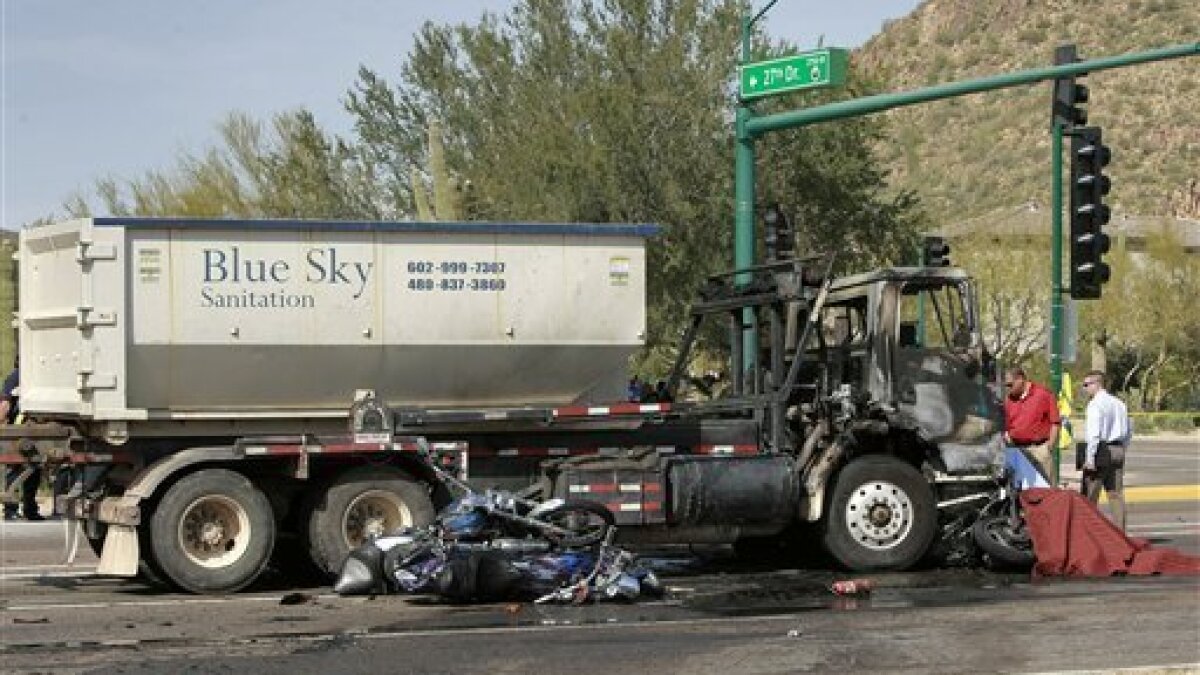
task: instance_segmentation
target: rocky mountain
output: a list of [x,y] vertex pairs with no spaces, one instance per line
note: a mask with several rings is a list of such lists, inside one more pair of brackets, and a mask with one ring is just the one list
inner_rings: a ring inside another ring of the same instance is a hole
[[[1200,42],[1200,3],[1188,0],[927,0],[908,16],[890,23],[855,54],[855,64],[883,80],[887,91],[900,91],[1050,65],[1057,45],[1074,42],[1083,60]],[[949,229],[968,219],[980,226],[1005,219],[1016,210],[1047,212],[1050,196],[1050,83],[1041,83],[889,111],[893,135],[883,149],[896,185],[917,190],[933,218],[935,227]],[[1200,55],[1092,73],[1080,80],[1090,89],[1089,124],[1101,126],[1115,157],[1109,169],[1114,185],[1110,200],[1116,219],[1135,217],[1164,217],[1200,221]]]

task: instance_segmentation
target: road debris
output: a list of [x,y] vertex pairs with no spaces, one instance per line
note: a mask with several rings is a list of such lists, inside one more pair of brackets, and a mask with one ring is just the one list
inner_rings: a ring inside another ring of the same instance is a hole
[[853,580],[834,581],[830,587],[830,591],[837,595],[850,595],[869,594],[874,588],[874,582],[869,579],[851,579]]
[[281,598],[279,604],[282,605],[297,605],[309,603],[313,600],[313,596],[305,593],[296,592],[286,594]]

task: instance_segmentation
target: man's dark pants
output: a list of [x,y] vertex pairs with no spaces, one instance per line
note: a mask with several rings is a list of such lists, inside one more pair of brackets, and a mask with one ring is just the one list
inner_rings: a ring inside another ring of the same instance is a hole
[[[36,500],[38,487],[42,476],[42,471],[40,467],[36,467],[24,481],[21,487],[21,504],[20,508],[23,514],[27,518],[40,515],[38,505]],[[5,483],[6,491],[13,484],[25,469],[27,465],[9,465],[6,470]],[[6,518],[15,516],[18,509],[18,504],[6,502],[4,506],[4,514]]]

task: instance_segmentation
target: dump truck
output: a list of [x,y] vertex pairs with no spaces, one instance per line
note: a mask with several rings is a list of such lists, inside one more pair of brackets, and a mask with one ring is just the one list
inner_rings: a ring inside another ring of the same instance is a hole
[[702,285],[666,387],[669,400],[624,401],[629,358],[645,343],[646,241],[660,230],[652,225],[90,218],[31,228],[20,233],[18,327],[24,424],[0,429],[0,462],[71,467],[75,482],[61,503],[100,558],[99,572],[142,577],[198,593],[230,593],[251,584],[274,559],[293,566],[301,554],[325,574],[335,575],[348,552],[374,535],[428,522],[452,497],[427,468],[430,450],[454,453],[465,478],[543,497],[583,496],[606,504],[616,515],[620,538],[631,543],[735,543],[744,550],[797,535],[855,570],[906,569],[928,556],[948,516],[989,473],[1001,451],[1000,409],[986,378],[992,365],[981,343],[970,277],[952,268],[893,268],[835,278],[829,256],[802,257],[771,249],[765,264],[711,277]]

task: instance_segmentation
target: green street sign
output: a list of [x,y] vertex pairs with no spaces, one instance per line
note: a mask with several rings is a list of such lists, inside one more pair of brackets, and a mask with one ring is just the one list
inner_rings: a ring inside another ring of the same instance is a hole
[[848,68],[849,54],[847,50],[838,48],[825,48],[769,61],[744,65],[740,69],[740,96],[744,100],[778,94],[801,89],[844,85]]

